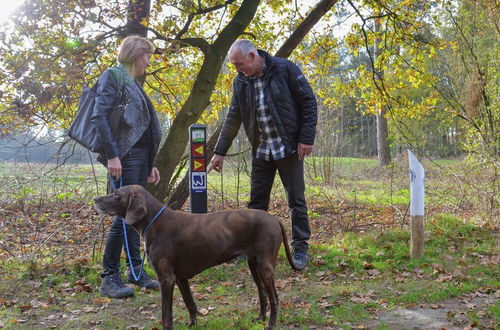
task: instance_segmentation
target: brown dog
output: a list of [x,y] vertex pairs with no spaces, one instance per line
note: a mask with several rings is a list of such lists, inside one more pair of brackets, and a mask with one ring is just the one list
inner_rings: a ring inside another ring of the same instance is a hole
[[[264,320],[266,316],[268,298],[271,306],[269,321],[266,329],[272,329],[276,325],[278,302],[274,279],[274,271],[280,244],[284,243],[287,258],[293,269],[298,270],[292,260],[284,227],[277,218],[264,211],[258,210],[234,210],[202,214],[192,214],[166,209],[151,226],[145,234],[146,250],[150,264],[154,267],[161,287],[162,311],[163,328],[169,329],[173,328],[172,305],[174,283],[177,283],[190,315],[190,325],[196,324],[197,309],[187,280],[208,268],[228,261],[240,255],[246,255],[251,273],[258,289],[260,304],[260,313],[257,320]],[[157,213],[162,207],[161,203],[139,185],[129,185],[121,188],[112,194],[95,198],[96,208],[101,212],[125,218],[126,223],[142,233]]]

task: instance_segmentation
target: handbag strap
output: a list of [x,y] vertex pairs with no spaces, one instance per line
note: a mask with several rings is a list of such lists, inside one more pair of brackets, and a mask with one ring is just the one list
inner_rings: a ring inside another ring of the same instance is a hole
[[110,73],[118,84],[118,86],[122,87],[124,84],[125,79],[124,75],[125,73],[118,67],[110,67],[109,69]]
[[109,68],[110,72],[110,73],[118,83],[120,87],[115,99],[115,104],[118,102],[119,105],[121,101],[124,105],[130,102],[127,100],[123,101],[124,95],[125,85],[131,83],[134,81],[126,70],[124,66],[121,63],[119,66],[111,67]]
[[[114,80],[118,83],[119,89],[115,97],[114,103],[116,106],[117,102],[121,102],[123,98],[125,87],[125,80],[124,75],[125,73],[120,68],[116,67],[110,67],[108,69],[110,73]],[[97,93],[98,83],[99,85],[99,79],[91,88],[94,93]]]

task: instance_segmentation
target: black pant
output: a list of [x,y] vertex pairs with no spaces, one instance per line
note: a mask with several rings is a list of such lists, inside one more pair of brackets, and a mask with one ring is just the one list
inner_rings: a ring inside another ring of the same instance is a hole
[[304,193],[305,189],[304,178],[303,160],[298,160],[297,154],[293,154],[282,159],[266,161],[252,158],[251,185],[251,192],[250,201],[248,205],[249,208],[260,209],[267,211],[269,206],[270,196],[275,176],[277,169],[287,194],[288,205],[291,211],[292,233],[292,247],[300,249],[307,248],[308,244],[307,241],[310,237],[310,230]]
[[[145,187],[147,183],[147,178],[149,175],[149,150],[142,148],[132,148],[128,154],[121,160],[122,170],[122,186],[134,184],[138,184]],[[124,240],[122,218],[115,217],[108,234],[103,257],[103,264],[104,270],[101,276],[105,276],[119,271],[122,248],[124,248]],[[131,260],[134,268],[141,266],[140,245],[140,238],[138,233],[130,226],[126,224],[126,231]],[[115,187],[120,188],[120,180],[115,180]],[[127,265],[130,267],[130,262],[126,256]]]

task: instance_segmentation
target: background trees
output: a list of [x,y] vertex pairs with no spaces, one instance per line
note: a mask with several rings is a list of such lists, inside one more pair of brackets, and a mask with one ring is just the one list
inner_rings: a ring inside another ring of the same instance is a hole
[[439,2],[404,0],[352,2],[326,0],[308,3],[279,0],[174,1],[170,0],[152,1],[138,0],[113,2],[98,0],[37,0],[27,2],[0,35],[0,127],[3,136],[44,125],[57,133],[52,135],[60,143],[64,143],[64,132],[73,117],[80,90],[84,84],[93,84],[100,73],[115,61],[114,54],[121,37],[130,34],[147,34],[158,47],[154,62],[144,83],[163,119],[166,139],[157,161],[164,178],[154,193],[163,199],[169,195],[177,183],[177,173],[187,141],[187,127],[194,122],[202,122],[214,127],[220,122],[228,105],[234,71],[225,61],[227,51],[234,40],[242,36],[254,40],[259,47],[291,58],[301,66],[317,93],[320,115],[316,154],[324,156],[373,156],[377,154],[377,118],[387,122],[387,137],[380,136],[394,157],[408,146],[421,154],[444,157],[465,154],[490,166],[497,166],[499,147],[498,66],[499,38],[498,16],[494,1],[473,1]]

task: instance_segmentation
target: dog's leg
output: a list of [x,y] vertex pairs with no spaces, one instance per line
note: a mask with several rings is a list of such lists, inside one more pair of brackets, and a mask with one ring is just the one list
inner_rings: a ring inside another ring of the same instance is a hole
[[272,260],[259,259],[261,260],[257,260],[257,269],[266,289],[270,302],[270,315],[268,324],[265,329],[273,329],[276,325],[277,314],[278,306],[278,296],[275,288],[274,275],[274,269],[273,265]]
[[163,329],[173,329],[173,318],[172,314],[173,296],[173,292],[175,280],[175,276],[174,277],[173,273],[158,279],[160,283],[161,294],[162,310],[162,315]]
[[197,307],[192,296],[192,295],[189,284],[187,279],[177,279],[177,281],[176,281],[182,295],[184,301],[188,309],[190,317],[190,321],[189,326],[193,326],[196,325],[197,321]]
[[260,313],[256,320],[256,321],[265,320],[266,318],[267,306],[268,296],[266,292],[266,289],[263,282],[258,270],[256,261],[256,257],[247,257],[248,263],[253,279],[257,286],[258,290],[260,305]]

